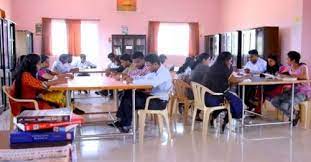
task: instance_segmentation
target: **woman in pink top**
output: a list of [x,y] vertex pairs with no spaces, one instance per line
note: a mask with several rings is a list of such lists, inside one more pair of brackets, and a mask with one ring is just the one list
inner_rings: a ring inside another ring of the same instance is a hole
[[[300,63],[300,59],[301,57],[299,53],[295,51],[291,51],[288,53],[288,57],[287,59],[289,67],[283,67],[280,69],[281,73],[287,73],[287,74],[300,80],[307,80],[309,79],[308,72],[308,68],[305,63]],[[292,95],[291,92],[291,88],[286,88],[282,94],[275,97],[271,101],[273,106],[280,110],[286,115],[290,118],[291,110],[291,103],[292,105],[291,99]],[[294,99],[294,105],[296,105],[306,100],[311,97],[311,89],[309,85],[310,84],[296,84],[294,92],[295,92]],[[295,127],[300,119],[300,115],[299,110],[294,109],[293,124]]]

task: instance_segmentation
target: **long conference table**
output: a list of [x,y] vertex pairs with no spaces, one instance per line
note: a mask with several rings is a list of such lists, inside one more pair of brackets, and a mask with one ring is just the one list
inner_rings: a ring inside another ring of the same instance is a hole
[[[136,140],[136,124],[135,103],[135,94],[136,90],[145,90],[150,89],[153,87],[150,85],[141,85],[127,84],[124,82],[120,81],[116,81],[115,79],[104,76],[83,76],[79,77],[79,76],[69,80],[66,84],[63,84],[52,86],[48,89],[53,90],[59,90],[66,91],[66,106],[69,107],[71,106],[71,93],[72,91],[93,90],[114,90],[115,92],[118,90],[132,90],[132,111],[133,115],[132,126],[133,128],[131,133],[128,133],[133,136],[133,141],[135,144]],[[129,135],[127,134],[120,134],[123,135]],[[115,97],[117,97],[116,94]]]
[[[306,83],[310,83],[311,81],[311,80],[293,80],[287,79],[289,80],[277,78],[272,79],[259,77],[260,76],[253,76],[247,81],[239,83],[239,86],[242,86],[242,103],[245,103],[245,87],[248,86],[260,86],[279,85],[291,85],[291,108],[290,121],[286,122],[270,122],[258,124],[245,124],[245,119],[246,115],[245,114],[246,112],[252,114],[259,116],[263,115],[259,114],[246,110],[246,106],[247,105],[243,104],[242,123],[242,138],[244,138],[244,127],[248,127],[261,126],[275,125],[290,124],[290,137],[292,137],[293,133],[293,127],[292,123],[293,121],[294,103],[294,98],[295,92],[294,94],[295,85],[300,84]],[[272,139],[270,138],[260,138],[263,139]],[[258,139],[253,139],[256,140]]]

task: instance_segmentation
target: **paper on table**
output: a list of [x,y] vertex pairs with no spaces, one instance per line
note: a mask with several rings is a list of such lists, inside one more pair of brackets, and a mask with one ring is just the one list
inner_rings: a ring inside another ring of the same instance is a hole
[[250,79],[247,79],[243,80],[243,82],[252,82],[252,80]]
[[277,77],[273,75],[268,73],[263,73],[263,76],[264,74],[266,78],[276,79],[275,78]]

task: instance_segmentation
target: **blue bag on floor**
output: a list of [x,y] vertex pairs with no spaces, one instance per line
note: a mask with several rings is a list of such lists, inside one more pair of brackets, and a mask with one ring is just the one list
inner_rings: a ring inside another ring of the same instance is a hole
[[232,116],[232,118],[237,119],[243,118],[242,117],[243,106],[242,101],[237,95],[232,92],[228,91],[227,90],[224,94],[225,97],[228,101],[229,102]]

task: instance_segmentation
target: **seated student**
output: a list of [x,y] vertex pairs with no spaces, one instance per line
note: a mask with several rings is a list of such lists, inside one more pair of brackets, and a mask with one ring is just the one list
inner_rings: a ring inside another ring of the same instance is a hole
[[[53,80],[58,78],[62,79],[71,78],[71,79],[75,77],[71,74],[58,74],[49,70],[49,65],[50,67],[49,61],[49,57],[45,55],[41,55],[41,67],[37,74],[37,78],[41,81],[48,81]],[[38,97],[39,98],[48,102],[53,103],[54,106],[59,107],[64,107],[66,104],[66,95],[65,97],[64,91],[48,91],[40,94]],[[84,111],[81,110],[77,108],[76,108],[72,111],[76,114],[80,114],[80,115],[84,114]]]
[[278,61],[278,59],[276,55],[271,55],[269,56],[268,57],[268,61],[266,73],[273,74],[271,75],[276,75],[278,73],[281,66],[281,65]]
[[265,72],[267,68],[267,62],[263,59],[259,57],[258,52],[257,50],[251,50],[249,51],[250,59],[246,64],[244,68],[244,69],[246,73],[259,74]]
[[[258,52],[257,50],[251,50],[249,51],[250,59],[246,64],[244,68],[245,72],[248,73],[255,74],[259,74],[264,73],[267,69],[267,62],[263,59],[259,57]],[[256,94],[258,91],[257,86],[246,86],[245,93],[245,102],[248,107],[249,110],[257,113],[261,113],[261,109],[258,109],[258,103],[260,99],[258,98],[256,98]],[[254,117],[256,116],[251,116]]]
[[120,57],[121,66],[124,68],[126,68],[121,72],[124,74],[126,74],[130,71],[134,70],[135,68],[133,64],[132,63],[132,58],[130,54],[122,54]]
[[[276,55],[272,55],[268,56],[268,64],[267,69],[265,73],[267,73],[272,75],[276,75],[281,72],[280,71],[281,64],[279,63]],[[283,85],[273,85],[269,86],[264,86],[264,97],[269,96],[267,97],[272,97],[277,95],[281,93],[282,93]],[[261,94],[260,92],[259,95]]]
[[[289,67],[282,72],[287,72],[290,76],[295,77],[300,80],[308,80],[309,78],[308,72],[308,68],[305,64],[300,62],[301,57],[299,53],[295,51],[289,51],[287,60]],[[286,116],[290,117],[291,115],[291,108],[292,104],[291,99],[292,95],[291,92],[292,92],[291,88],[286,88],[288,89],[284,89],[283,93],[273,98],[271,102],[273,106],[283,112]],[[295,93],[294,98],[294,104],[295,106],[300,103],[304,101],[305,101],[311,97],[311,92],[310,85],[308,84],[299,84],[295,86],[294,93]],[[294,108],[293,125],[294,126],[296,126],[300,118],[300,114],[299,110],[295,109]]]
[[[122,54],[119,59],[120,59],[120,63],[121,63],[120,67],[119,67],[115,69],[110,69],[106,71],[106,76],[112,77],[113,78],[117,80],[121,80],[122,77],[130,71],[136,68],[132,64],[132,62],[131,55],[127,54]],[[108,96],[112,97],[112,91],[107,90],[103,90],[101,91],[95,92],[97,95]]]
[[[229,52],[222,52],[217,58],[215,63],[210,67],[210,69],[205,77],[204,82],[204,86],[216,93],[224,93],[224,96],[213,96],[209,94],[205,94],[205,102],[206,106],[217,106],[223,103],[224,97],[229,101],[232,117],[236,119],[240,119],[242,116],[242,109],[243,107],[241,99],[233,93],[229,91],[228,92],[230,83],[235,84],[244,80],[246,78],[242,77],[237,77],[233,74],[233,70],[232,65],[233,57],[231,53]],[[224,122],[222,126],[222,131],[224,130],[226,125],[228,122],[228,115],[225,116]],[[213,113],[213,118],[217,118],[216,117],[220,112],[221,111],[217,111]]]
[[184,64],[180,67],[176,74],[180,75],[185,74],[190,74],[191,72],[191,65],[195,62],[195,58],[193,57],[187,57]]
[[[204,83],[205,76],[207,73],[209,69],[209,64],[211,60],[211,56],[210,55],[206,53],[203,53],[198,56],[194,65],[195,65],[195,67],[193,71],[192,71],[188,82],[187,80],[186,82],[190,83],[192,81],[203,85]],[[190,89],[186,92],[188,92],[188,98],[192,100],[193,98],[193,94],[192,89]],[[199,116],[200,111],[199,109],[196,118],[197,121],[202,121]]]
[[204,77],[207,73],[209,69],[209,64],[211,60],[211,56],[210,55],[206,53],[203,53],[198,56],[195,65],[196,63],[196,65],[193,71],[191,72],[190,79],[192,81],[202,84],[203,82]]
[[134,65],[132,65],[132,62],[131,55],[127,54],[123,54],[120,56],[120,60],[121,66],[124,70],[122,72],[114,71],[115,70],[111,71],[110,76],[118,80],[120,80],[121,77],[119,76],[126,74],[130,71],[134,69],[135,69]]
[[164,65],[166,60],[167,60],[167,56],[163,54],[162,54],[158,56],[160,57],[159,58],[162,65]]
[[146,75],[148,73],[149,73],[148,69],[145,65],[145,63],[144,56],[142,52],[135,52],[130,59],[128,54],[121,55],[121,63],[122,67],[125,67],[125,69],[122,73],[116,74],[115,78],[118,80],[126,80],[127,77],[134,78]]
[[[41,109],[51,109],[52,107],[51,103],[48,102],[40,99],[37,97],[42,93],[47,92],[48,87],[50,86],[67,82],[67,80],[63,78],[58,78],[52,81],[47,81],[43,82],[37,79],[36,76],[38,71],[41,67],[40,58],[40,56],[36,54],[29,54],[25,56],[24,60],[17,69],[16,73],[15,74],[13,83],[12,88],[11,95],[18,99],[30,99],[37,100],[39,105],[40,110]],[[28,109],[34,109],[34,105],[31,103],[16,103],[11,101],[12,108],[12,112],[14,115],[18,115],[21,111]]]
[[106,70],[105,71],[106,76],[110,76],[112,74],[116,73],[120,73],[124,71],[125,69],[126,68],[121,65],[120,57],[122,56],[113,55],[115,54],[111,53],[108,56],[109,60],[111,61],[108,65]]
[[107,69],[114,69],[119,67],[119,66],[117,62],[117,55],[116,55],[113,53],[109,53],[108,55],[108,59],[111,61],[108,65]]
[[[145,57],[145,65],[149,68],[150,73],[142,77],[136,79],[131,78],[127,78],[127,83],[136,84],[145,84],[153,86],[152,90],[150,94],[145,92],[139,91],[136,92],[136,108],[144,108],[147,97],[154,95],[157,96],[162,96],[161,99],[154,99],[150,101],[149,109],[165,109],[169,98],[169,93],[171,89],[172,85],[172,78],[169,70],[162,65],[161,64],[158,56],[154,54],[150,54]],[[123,96],[120,102],[120,105],[117,114],[118,120],[115,124],[121,132],[128,132],[131,125],[132,117],[132,94],[128,94]]]
[[[263,89],[263,93],[262,90],[258,88],[257,89],[255,93],[255,97],[254,98],[246,97],[246,99],[256,100],[259,102],[254,102],[253,106],[255,107],[254,111],[257,113],[261,113],[262,104],[268,99],[268,100],[277,95],[281,94],[283,90],[283,85],[271,85],[267,86],[264,86]],[[275,75],[279,73],[279,70],[281,66],[279,63],[276,55],[269,55],[267,60],[267,70],[264,72],[273,75]],[[262,95],[263,94],[263,97]],[[264,98],[261,98],[262,97]]]
[[195,58],[193,57],[187,57],[185,62],[179,69],[176,73],[178,77],[179,78],[185,81],[188,81],[192,70],[193,67],[194,69],[193,65],[195,62]]
[[[130,71],[126,72],[128,73],[122,76],[133,78],[135,78],[143,76],[149,73],[149,70],[147,66],[145,66],[145,62],[143,53],[141,52],[135,52],[132,56],[132,66],[134,66],[134,68],[129,70]],[[126,79],[125,77],[124,79]]]
[[80,54],[80,61],[77,62],[73,64],[73,67],[76,67],[80,69],[96,68],[97,66],[89,61],[86,60],[86,55],[84,54]]
[[49,69],[50,65],[49,61],[49,57],[45,55],[41,55],[40,58],[41,64],[41,68],[39,70],[37,75],[39,80],[44,81],[52,80],[53,79],[57,76],[59,78],[64,78],[68,77],[69,78],[73,78],[73,75],[71,74],[59,74],[54,72],[50,70]]
[[73,68],[69,65],[70,59],[71,57],[71,61],[72,60],[71,56],[67,54],[64,54],[60,55],[58,60],[54,62],[52,69],[53,72],[60,73],[60,74],[69,73],[77,72],[80,70],[77,68]]

